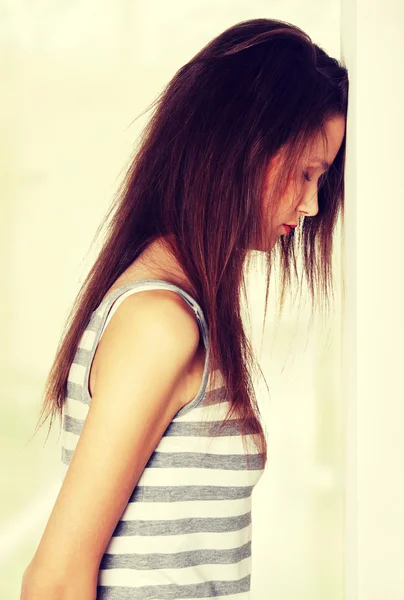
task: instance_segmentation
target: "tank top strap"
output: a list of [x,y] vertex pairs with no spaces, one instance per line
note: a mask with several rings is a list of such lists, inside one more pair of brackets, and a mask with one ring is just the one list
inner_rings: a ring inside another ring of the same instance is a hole
[[114,290],[107,295],[102,302],[97,312],[101,312],[101,317],[103,324],[101,333],[103,332],[111,317],[122,301],[134,291],[141,291],[147,289],[165,289],[174,291],[180,294],[193,310],[199,323],[205,348],[208,346],[208,328],[204,313],[199,303],[188,293],[180,287],[168,281],[156,279],[145,279],[134,281],[119,287]]

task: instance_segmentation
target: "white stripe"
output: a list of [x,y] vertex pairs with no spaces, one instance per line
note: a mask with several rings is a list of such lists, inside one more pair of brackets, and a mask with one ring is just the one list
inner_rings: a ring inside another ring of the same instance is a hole
[[83,385],[84,382],[85,372],[86,367],[73,362],[71,365],[68,376],[68,381],[79,385]]
[[67,397],[63,409],[65,414],[73,418],[81,420],[85,420],[89,409],[89,405],[74,399]]
[[206,517],[231,517],[246,514],[251,508],[251,495],[249,497],[222,501],[218,500],[204,501],[151,502],[129,502],[120,519],[121,521],[130,520],[150,520],[177,519],[193,517],[203,518]]
[[60,469],[59,474],[59,478],[62,483],[67,473],[69,466],[62,462],[60,462],[59,465],[60,465],[59,468]]
[[[240,471],[231,471],[211,469],[191,469],[145,468],[138,481],[138,485],[151,485],[167,487],[173,486],[193,485],[198,486],[239,487],[254,486],[258,481],[262,474],[262,470]],[[64,463],[60,462],[60,477],[63,481],[69,466]]]
[[[240,455],[240,459],[244,454],[244,449],[241,437],[237,436],[226,436],[214,438],[193,437],[189,436],[185,437],[172,437],[168,436],[161,439],[155,451],[164,454],[173,452],[174,453],[209,453],[217,455],[226,455],[231,454]],[[80,434],[75,433],[63,430],[62,433],[63,437],[62,446],[67,450],[73,451],[76,447]],[[182,458],[186,463],[186,455]]]
[[166,436],[161,439],[155,451],[163,453],[176,452],[182,452],[186,453],[191,452],[208,453],[224,455],[231,454],[238,454],[242,455],[245,453],[241,436],[225,436],[211,437],[183,436],[179,437],[175,436]]
[[93,347],[96,335],[96,331],[88,329],[86,329],[83,333],[79,343],[79,347],[82,349],[86,350],[91,351]]
[[78,441],[80,436],[77,434],[63,430],[62,433],[62,446],[67,450],[71,451],[75,450]]
[[232,470],[220,469],[198,468],[158,468],[146,467],[142,473],[140,478],[138,484],[144,486],[163,486],[165,487],[186,485],[189,486],[212,486],[237,487],[250,486],[256,483],[258,476],[258,471],[250,470]]
[[[239,562],[225,565],[221,564],[210,564],[194,566],[178,569],[161,569],[143,570],[121,569],[99,569],[98,585],[111,586],[126,586],[135,588],[143,586],[156,585],[166,585],[174,583],[178,585],[189,585],[203,583],[212,580],[233,581],[250,575],[251,567],[251,557],[247,557]],[[238,593],[234,598],[240,599],[242,596]],[[226,600],[234,596],[225,596]]]

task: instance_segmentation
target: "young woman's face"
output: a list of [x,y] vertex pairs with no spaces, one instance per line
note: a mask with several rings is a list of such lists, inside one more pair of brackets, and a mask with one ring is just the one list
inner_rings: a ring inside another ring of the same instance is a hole
[[[278,236],[287,234],[285,224],[299,225],[299,221],[302,216],[315,216],[318,212],[318,179],[333,162],[341,146],[344,137],[346,120],[342,117],[336,117],[326,123],[326,133],[328,141],[328,152],[326,156],[319,143],[315,144],[308,160],[297,169],[297,177],[301,177],[303,181],[302,193],[296,206],[295,189],[294,183],[300,188],[300,182],[291,182],[281,200],[280,205],[273,219],[272,227],[264,228],[266,238],[261,248],[255,248],[259,250],[266,250],[272,248],[275,244]],[[271,180],[276,170],[269,170],[266,185],[270,186]],[[264,198],[264,203],[268,202],[268,198]],[[275,157],[275,162],[280,158]],[[264,212],[266,207],[264,204]]]

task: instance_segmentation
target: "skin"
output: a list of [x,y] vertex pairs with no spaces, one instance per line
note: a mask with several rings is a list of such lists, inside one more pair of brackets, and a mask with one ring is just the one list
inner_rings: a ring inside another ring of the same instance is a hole
[[[258,250],[266,250],[274,246],[279,235],[285,235],[286,231],[282,224],[299,224],[300,219],[307,216],[312,217],[318,214],[318,179],[325,171],[320,162],[325,159],[331,166],[341,146],[345,132],[346,121],[343,117],[339,116],[327,122],[325,127],[328,143],[328,153],[326,154],[318,142],[313,143],[309,158],[300,167],[297,172],[303,176],[303,192],[297,206],[292,181],[281,200],[280,207],[274,215],[272,228],[266,232],[266,239],[260,247],[254,248]],[[270,169],[268,173],[266,185],[270,185],[271,179],[276,173],[276,169]],[[275,164],[280,164],[280,157],[279,152],[273,159]],[[304,176],[304,172],[309,177],[308,182]],[[264,199],[265,209],[268,199]],[[320,160],[313,160],[317,156]]]

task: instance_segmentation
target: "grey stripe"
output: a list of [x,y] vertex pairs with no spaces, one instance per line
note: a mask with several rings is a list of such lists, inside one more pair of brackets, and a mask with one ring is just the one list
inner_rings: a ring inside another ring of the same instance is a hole
[[134,490],[130,498],[129,502],[164,502],[197,501],[222,500],[231,500],[250,497],[254,486],[205,486],[201,485],[179,486],[145,486],[137,485]]
[[209,518],[191,518],[159,520],[148,521],[142,520],[119,521],[112,535],[115,537],[136,535],[143,536],[153,536],[182,535],[190,533],[213,532],[217,533],[224,532],[236,531],[244,528],[251,524],[251,510],[246,513],[241,515],[231,517]]
[[102,315],[100,315],[95,312],[93,312],[89,320],[89,322],[86,328],[87,329],[93,331],[97,331],[101,326],[104,319]]
[[64,464],[69,465],[73,454],[73,451],[71,450],[67,450],[66,448],[62,447],[61,452],[61,460]]
[[189,436],[206,437],[229,436],[240,436],[240,429],[241,419],[232,419],[223,425],[223,421],[205,421],[183,422],[177,422],[173,421],[169,424],[164,433],[164,436]]
[[[91,398],[84,388],[83,385],[73,382],[68,379],[67,382],[67,396],[75,400],[83,403],[90,406]],[[223,391],[227,388],[222,387],[214,390],[207,390],[204,397],[203,401],[199,406],[216,405],[227,400],[226,396],[223,395]],[[82,366],[86,366],[90,361],[90,354],[88,350],[77,349],[73,362]],[[85,353],[87,353],[87,357],[83,358]],[[85,382],[89,381],[88,380],[86,375]],[[175,424],[175,420],[171,423]]]
[[250,591],[251,575],[247,575],[241,579],[234,581],[209,581],[198,584],[181,585],[175,584],[148,586],[143,586],[139,588],[126,587],[122,586],[115,587],[109,586],[97,586],[97,600],[167,600],[199,598],[211,598],[246,592]]
[[188,452],[158,452],[154,451],[146,465],[146,468],[197,468],[231,470],[255,470],[263,468],[263,459],[262,454],[250,454],[248,462],[245,454],[224,454]]
[[85,419],[78,419],[70,416],[64,413],[63,429],[67,432],[73,433],[78,435],[80,434],[85,422]]
[[67,379],[67,396],[70,398],[88,405],[90,404],[90,398],[83,394],[83,385],[75,383]]
[[72,364],[77,364],[81,366],[86,366],[91,357],[91,353],[89,350],[79,347],[78,347]]
[[251,540],[240,547],[229,549],[212,549],[192,550],[169,554],[165,553],[139,554],[104,554],[100,563],[100,569],[135,569],[139,570],[172,569],[183,568],[208,564],[229,564],[236,563],[251,556]]
[[[193,437],[218,437],[229,436],[233,437],[241,435],[238,424],[242,421],[239,419],[235,419],[227,422],[221,430],[222,421],[217,421],[171,422],[166,429],[162,437],[182,437],[186,436]],[[74,433],[80,433],[86,419],[78,419],[65,414],[65,422],[64,427],[66,431]]]
[[[91,398],[84,388],[83,385],[73,382],[68,379],[67,382],[67,396],[77,401],[90,406]],[[203,402],[198,406],[204,406],[220,404],[228,399],[223,394],[224,387],[213,390],[207,390],[203,399]],[[85,367],[85,363],[81,363],[81,357],[75,358],[73,362]],[[172,421],[170,426],[173,425],[181,425],[181,422]],[[192,423],[183,423],[183,425],[187,425],[192,426]],[[234,434],[229,433],[224,435],[232,435]],[[87,376],[84,381],[88,381]],[[89,361],[88,356],[86,361]],[[186,433],[181,435],[187,435]],[[237,435],[235,432],[234,435]]]
[[224,384],[219,387],[212,390],[207,390],[205,399],[204,397],[203,405],[212,405],[220,403],[229,399],[226,395],[226,388]]
[[[244,470],[261,470],[263,467],[263,454],[254,454],[250,455],[240,454],[226,455],[207,453],[179,452],[168,452],[164,453],[154,451],[144,468],[197,468],[212,469],[233,470],[237,471]],[[62,461],[68,465],[72,457],[73,451],[62,447]]]

